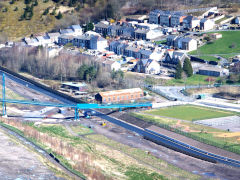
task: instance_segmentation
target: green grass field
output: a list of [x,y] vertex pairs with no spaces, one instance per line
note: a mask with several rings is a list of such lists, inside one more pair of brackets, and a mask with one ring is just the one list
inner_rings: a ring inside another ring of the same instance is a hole
[[167,41],[166,40],[163,40],[159,41],[155,41],[155,42],[157,45],[162,44],[166,44]]
[[199,58],[200,58],[207,61],[219,61],[219,59],[213,56],[199,56]]
[[[208,55],[213,54],[226,55],[232,53],[239,53],[240,51],[240,31],[226,31],[224,32],[220,32],[223,36],[222,38],[215,41],[211,44],[207,44],[199,48],[198,51],[194,51],[190,52],[190,54],[195,55],[197,55],[199,51],[199,55]],[[234,44],[235,44],[235,47],[233,48],[229,47]],[[234,54],[231,55],[234,56]]]
[[229,116],[237,114],[233,112],[230,112],[214,109],[203,107],[194,106],[190,105],[185,105],[183,106],[176,106],[154,110],[146,111],[146,113],[154,115],[162,116],[179,119],[191,121],[198,120],[208,119],[213,118],[224,117]]
[[[195,74],[194,75],[186,79],[186,86],[187,85],[205,85],[210,83],[206,80],[208,77],[209,76]],[[169,86],[174,85],[184,85],[185,83],[185,81],[182,79],[172,79],[167,81],[166,81],[165,85]],[[216,78],[216,80],[214,81],[216,81],[220,78]],[[210,82],[213,83],[215,82]]]

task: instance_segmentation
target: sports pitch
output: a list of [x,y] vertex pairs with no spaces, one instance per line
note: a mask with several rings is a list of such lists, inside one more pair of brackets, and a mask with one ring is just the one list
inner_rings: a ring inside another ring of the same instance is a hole
[[166,117],[178,119],[192,121],[207,119],[223,117],[231,116],[236,115],[236,113],[228,111],[224,111],[222,110],[204,107],[189,105],[185,105],[183,106],[175,106],[164,108],[154,110],[146,111],[145,113],[151,114],[154,115]]

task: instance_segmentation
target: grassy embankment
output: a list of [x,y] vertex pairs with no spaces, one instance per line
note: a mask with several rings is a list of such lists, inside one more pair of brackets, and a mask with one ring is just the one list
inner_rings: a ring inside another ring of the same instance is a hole
[[[77,137],[72,135],[68,131],[64,126],[60,125],[42,125],[37,127],[32,123],[28,123],[28,125],[35,128],[39,131],[61,139],[69,143],[74,147],[77,147],[95,156],[96,163],[101,163],[105,173],[114,177],[118,177],[122,179],[128,179],[132,180],[137,178],[138,179],[178,179],[181,177],[188,179],[198,179],[199,177],[195,175],[182,170],[171,165],[162,160],[158,159],[151,155],[146,154],[144,151],[121,144],[115,141],[109,139],[104,136],[95,134],[89,135],[92,131],[89,131],[83,127],[78,127],[74,126],[71,127],[74,132],[82,135],[87,134],[86,138]],[[72,168],[71,163],[63,157],[56,155],[68,168]],[[40,145],[50,152],[54,153],[47,146],[40,143]],[[23,132],[13,128],[16,132],[23,134]],[[153,171],[152,166],[154,169]]]

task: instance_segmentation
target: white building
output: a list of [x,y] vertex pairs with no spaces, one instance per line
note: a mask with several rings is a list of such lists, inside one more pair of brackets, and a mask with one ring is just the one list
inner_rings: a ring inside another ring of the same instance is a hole
[[46,33],[46,36],[50,39],[51,43],[57,43],[58,42],[58,38],[60,35],[60,33],[59,32],[55,32],[53,33]]
[[106,39],[101,37],[99,37],[97,41],[97,50],[100,51],[105,51],[108,46],[108,43]]
[[49,38],[45,36],[37,36],[35,37],[36,39],[39,43],[39,45],[44,46],[46,46],[50,44],[51,42],[50,38]]
[[160,69],[161,69],[160,65],[157,61],[149,59],[145,59],[138,61],[138,62],[134,68],[135,71],[140,73],[153,74],[158,74],[160,73]]
[[73,31],[74,32],[73,35],[76,36],[81,36],[83,33],[82,29],[80,25],[71,25],[70,27]]
[[193,16],[188,16],[184,18],[183,21],[183,26],[184,28],[193,29],[199,26],[200,24],[200,20],[197,18]]
[[200,29],[204,31],[212,30],[213,29],[215,24],[214,21],[209,19],[203,18],[202,20],[201,18],[200,25]]
[[23,40],[27,45],[32,46],[39,46],[40,45],[39,41],[35,38],[31,38],[25,37]]
[[197,41],[195,39],[189,38],[183,38],[182,41],[182,48],[181,49],[190,51],[197,50]]
[[108,72],[112,71],[116,71],[120,70],[121,66],[122,65],[118,62],[113,60],[106,59],[102,59],[98,62],[101,63],[104,70]]
[[150,55],[149,59],[151,59],[157,61],[162,61],[163,58],[166,51],[165,49],[155,49],[151,55]]

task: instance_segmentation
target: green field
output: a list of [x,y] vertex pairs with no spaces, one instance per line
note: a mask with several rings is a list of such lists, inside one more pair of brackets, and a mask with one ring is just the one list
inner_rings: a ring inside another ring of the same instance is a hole
[[[220,55],[225,55],[233,53],[240,53],[240,31],[223,31],[225,32],[220,32],[223,36],[222,38],[217,40],[210,44],[207,44],[199,48],[198,50],[190,52],[190,54],[195,55],[197,55],[199,52],[199,55],[204,55],[216,54],[222,56]],[[236,46],[232,48],[230,46],[234,44]],[[234,56],[234,54],[231,55]]]
[[213,56],[199,56],[197,57],[207,61],[219,61],[219,59]]
[[214,109],[203,107],[194,106],[190,105],[185,105],[183,106],[176,106],[154,110],[146,111],[146,113],[150,114],[155,115],[173,118],[184,120],[192,121],[199,120],[214,118],[223,117],[234,115],[237,113],[231,112],[230,112]]
[[162,44],[166,44],[167,41],[166,40],[163,40],[159,41],[155,41],[155,42],[157,45]]
[[[206,80],[208,77],[209,76],[195,74],[194,75],[186,79],[186,85],[205,85],[210,83]],[[167,81],[166,80],[165,85],[169,86],[176,85],[184,85],[185,83],[184,79],[172,79]],[[216,81],[220,78],[216,78],[215,81]],[[213,81],[212,83],[214,83]]]

